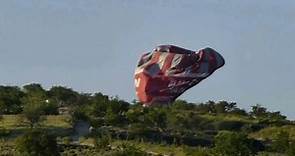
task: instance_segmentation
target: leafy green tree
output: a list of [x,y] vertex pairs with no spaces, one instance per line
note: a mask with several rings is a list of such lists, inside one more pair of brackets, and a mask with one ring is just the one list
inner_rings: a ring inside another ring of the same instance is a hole
[[109,103],[108,108],[109,108],[115,113],[122,114],[128,111],[129,109],[129,105],[130,105],[129,103],[124,101],[117,98],[114,98],[110,100]]
[[17,114],[21,112],[22,110],[22,105],[21,99],[24,95],[24,94],[20,89],[19,87],[13,86],[0,86],[0,110],[1,110],[3,114]]
[[48,92],[48,96],[53,99],[57,101],[59,106],[69,106],[77,104],[81,99],[78,93],[74,91],[70,88],[59,86],[53,86]]
[[33,127],[42,119],[42,115],[54,115],[58,114],[58,108],[57,103],[54,99],[50,99],[47,95],[46,91],[44,90],[40,84],[30,84],[23,87],[24,89],[25,94],[23,98],[22,99],[23,107],[23,111],[22,113],[29,123],[30,126]]
[[266,108],[261,106],[262,105],[256,104],[258,105],[252,106],[252,111],[250,113],[252,116],[257,117],[264,117],[267,113],[267,109]]
[[265,123],[271,123],[279,125],[284,124],[285,124],[287,120],[286,121],[286,116],[282,115],[281,114],[279,111],[275,112],[271,112],[267,111],[268,110],[264,107],[261,107],[263,106],[256,104],[258,105],[252,106],[252,111],[249,113],[254,117],[255,117],[259,118],[260,122]]
[[46,101],[43,94],[38,92],[34,93],[32,93],[24,98],[23,99],[24,106],[23,115],[27,120],[28,121],[31,128],[32,128],[42,119],[41,116],[45,114],[44,112],[45,104],[46,106]]
[[214,140],[215,142],[215,146],[213,149],[213,151],[214,155],[219,156],[248,156],[253,155],[255,154],[251,143],[251,139],[250,141],[245,134],[238,133],[234,132],[223,131],[218,133]]
[[150,122],[149,125],[152,125],[154,127],[159,128],[162,132],[165,127],[166,127],[167,123],[167,116],[165,110],[161,108],[150,108],[146,115],[145,114],[145,118],[147,121],[145,122]]
[[214,104],[215,111],[216,109],[216,113],[220,114],[225,113],[232,113],[236,111],[236,113],[239,109],[237,108],[237,104],[234,102],[220,101]]
[[106,114],[108,108],[109,100],[108,96],[106,96],[100,93],[96,93],[93,97],[93,98],[89,106],[87,106],[86,111],[85,109],[87,116],[94,117],[104,117]]
[[57,156],[59,155],[57,143],[55,137],[50,135],[45,131],[44,130],[32,129],[27,132],[22,136],[16,139],[16,149],[18,153],[18,155],[25,156]]
[[278,111],[274,112],[269,112],[267,113],[267,117],[266,117],[270,122],[275,123],[284,123],[285,122],[287,117],[283,115]]
[[232,114],[243,116],[248,116],[248,113],[243,109],[237,108],[235,108],[229,112]]
[[129,124],[141,122],[143,122],[144,118],[144,114],[143,109],[142,107],[133,107],[127,111],[126,114],[127,119],[129,122]]
[[216,105],[214,107],[216,111],[216,113],[220,114],[225,113],[227,113],[229,111],[227,107],[229,106],[229,103],[225,101],[221,101],[214,104]]
[[99,119],[103,119],[105,120],[105,124],[110,125],[119,125],[124,124],[126,120],[125,115],[129,108],[129,103],[124,101],[117,98],[113,98],[109,99],[109,97],[104,95],[100,93],[96,93],[93,97],[90,104],[86,106],[85,110],[85,114],[89,119],[94,121]]
[[108,108],[110,109],[107,109],[106,114],[104,118],[105,118],[105,121],[107,125],[114,125],[112,126],[116,125],[121,124],[121,118],[120,114],[113,112],[112,109]]
[[173,109],[178,110],[193,110],[195,107],[195,105],[191,103],[188,103],[188,102],[184,100],[179,99],[177,100],[174,102],[173,101],[172,107]]
[[57,102],[55,100],[51,99],[47,99],[47,100],[44,101],[46,102],[42,101],[41,102],[41,103],[43,106],[42,105],[43,109],[44,115],[57,115],[59,114],[58,109],[59,108]]
[[215,102],[213,101],[209,101],[205,103],[201,103],[196,106],[196,111],[200,112],[201,113],[216,113],[215,104]]
[[43,92],[41,93],[46,94],[46,92],[41,85],[41,84],[36,83],[32,83],[30,84],[24,85],[23,88],[24,92],[28,94],[36,92]]

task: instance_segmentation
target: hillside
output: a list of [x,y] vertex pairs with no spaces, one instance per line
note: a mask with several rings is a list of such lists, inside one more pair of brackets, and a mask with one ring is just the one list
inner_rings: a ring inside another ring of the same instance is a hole
[[[50,139],[56,140],[57,152],[60,155],[179,155],[289,155],[295,155],[295,124],[279,112],[271,112],[261,105],[253,105],[250,113],[238,107],[238,103],[223,101],[210,101],[202,103],[189,103],[184,100],[177,100],[172,104],[163,106],[143,107],[136,101],[131,103],[99,93],[92,94],[76,92],[69,88],[59,86],[55,86],[48,90],[43,89],[40,84],[30,84],[20,88],[16,86],[0,86],[0,106],[1,110],[0,129],[0,155],[15,155],[21,150],[29,150],[20,145],[20,141],[31,134],[35,134],[37,141],[43,138],[38,138],[38,133],[42,137],[44,133],[50,135]],[[28,147],[35,145],[31,142]]]

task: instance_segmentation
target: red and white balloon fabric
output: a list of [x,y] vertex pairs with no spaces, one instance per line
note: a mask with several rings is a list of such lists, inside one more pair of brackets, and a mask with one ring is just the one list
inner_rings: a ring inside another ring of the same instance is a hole
[[215,71],[223,66],[225,62],[223,57],[217,52],[211,48],[205,48],[198,51],[193,51],[182,48],[172,45],[162,45],[157,47],[150,53],[143,54],[139,61],[134,75],[135,81],[136,94],[140,102],[142,102],[145,106],[149,106],[157,104],[168,104],[172,102],[179,96],[187,90],[192,87],[196,85],[204,79],[211,75]]

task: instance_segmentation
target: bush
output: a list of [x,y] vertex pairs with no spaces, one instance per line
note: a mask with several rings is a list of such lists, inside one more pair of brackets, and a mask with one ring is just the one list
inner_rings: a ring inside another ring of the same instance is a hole
[[59,114],[58,110],[58,107],[57,103],[51,102],[46,103],[43,107],[43,110],[45,115],[58,115]]
[[215,123],[217,131],[218,130],[223,130],[236,131],[240,130],[244,125],[244,123],[239,121],[220,121]]
[[110,155],[114,156],[147,156],[148,154],[139,148],[134,145],[124,143],[124,144],[121,145],[117,148],[119,149]]
[[107,133],[100,135],[95,139],[94,145],[95,143],[95,148],[99,151],[104,150],[102,151],[109,150],[110,148],[111,138],[110,134],[105,134]]
[[4,128],[0,128],[0,137],[6,137],[10,135],[11,131],[8,130]]
[[85,109],[85,107],[77,106],[78,107],[73,107],[70,109],[70,113],[73,124],[74,123],[79,120],[89,121],[89,119],[85,112],[86,107]]
[[266,127],[265,125],[261,124],[256,124],[250,123],[252,124],[247,124],[242,127],[241,130],[246,133],[249,133],[256,132]]
[[295,141],[291,141],[291,144],[290,142],[289,147],[287,151],[287,155],[290,156],[295,156]]
[[220,132],[215,138],[215,146],[213,149],[213,151],[214,155],[221,156],[249,156],[255,154],[255,151],[252,146],[253,146],[252,142],[250,139],[249,140],[245,134],[243,134],[235,132],[231,132],[223,131],[224,132]]
[[289,133],[285,131],[280,131],[276,134],[275,139],[272,144],[271,147],[272,151],[281,153],[285,153],[287,150],[289,146]]
[[23,117],[28,121],[28,123],[32,129],[36,125],[41,121],[45,119],[41,116],[44,114],[43,110],[43,106],[40,104],[28,103],[30,104],[26,104],[24,107],[23,113]]
[[16,149],[19,155],[26,156],[41,156],[39,155],[46,156],[59,156],[57,143],[56,141],[56,137],[50,135],[45,131],[37,129],[32,129],[27,132],[22,136],[16,139]]

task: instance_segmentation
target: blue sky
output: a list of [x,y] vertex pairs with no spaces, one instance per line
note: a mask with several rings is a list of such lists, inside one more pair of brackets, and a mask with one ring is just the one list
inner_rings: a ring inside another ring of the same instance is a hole
[[152,50],[156,46],[160,44],[173,44],[194,50],[209,46],[220,52],[226,60],[226,65],[201,83],[188,91],[180,97],[191,102],[204,102],[210,100],[221,100],[236,101],[241,108],[249,109],[251,105],[261,104],[273,111],[281,111],[291,119],[295,119],[295,60],[295,43],[295,1],[291,0],[280,1],[274,0],[249,0],[245,1],[227,0],[189,0],[181,2],[177,0],[161,0],[157,1],[143,0],[139,1],[133,0],[39,0],[0,0],[0,84],[5,85],[21,85],[32,82],[41,83],[45,88],[49,88],[53,85],[61,85],[70,87],[81,92],[102,92],[109,95],[118,96],[123,99],[130,101],[135,98],[133,76],[134,69],[138,59],[143,52]]

